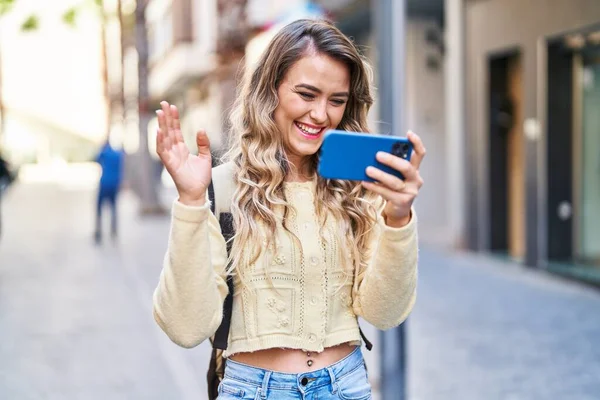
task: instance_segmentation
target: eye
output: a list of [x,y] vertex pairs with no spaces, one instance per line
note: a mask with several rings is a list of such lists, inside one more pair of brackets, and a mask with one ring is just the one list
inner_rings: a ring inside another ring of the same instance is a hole
[[315,97],[316,96],[312,94],[307,92],[297,92],[299,95],[305,99],[309,100],[313,100]]
[[341,99],[332,99],[331,101],[334,105],[339,106],[341,106],[345,104],[346,102],[345,100]]

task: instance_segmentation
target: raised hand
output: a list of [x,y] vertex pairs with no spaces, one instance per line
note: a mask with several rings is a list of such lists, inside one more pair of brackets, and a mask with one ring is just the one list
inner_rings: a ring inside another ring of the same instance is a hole
[[156,147],[158,155],[173,179],[179,194],[179,201],[184,204],[192,206],[202,206],[206,200],[206,192],[212,176],[212,161],[210,151],[210,143],[205,131],[199,131],[196,136],[196,141],[198,148],[198,156],[191,154],[183,138],[180,127],[179,113],[175,106],[163,101],[161,105],[161,110],[156,111],[159,124]]

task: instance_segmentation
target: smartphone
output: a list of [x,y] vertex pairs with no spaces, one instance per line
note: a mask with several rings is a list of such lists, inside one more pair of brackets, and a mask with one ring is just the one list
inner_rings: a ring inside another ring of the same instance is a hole
[[412,143],[405,137],[388,136],[358,132],[352,132],[336,130],[329,130],[325,134],[323,143],[320,150],[318,173],[323,177],[329,179],[335,179],[373,182],[374,180],[365,174],[367,166],[373,166],[383,171],[404,179],[401,173],[377,161],[376,156],[377,152],[381,151],[389,153],[409,161],[413,150]]

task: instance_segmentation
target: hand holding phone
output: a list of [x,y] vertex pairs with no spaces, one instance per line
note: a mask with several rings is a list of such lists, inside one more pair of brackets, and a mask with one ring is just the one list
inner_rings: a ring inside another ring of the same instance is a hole
[[412,218],[412,205],[423,184],[419,171],[420,165],[426,153],[425,148],[420,138],[410,131],[407,138],[338,131],[331,131],[326,134],[321,150],[318,172],[323,177],[333,179],[346,179],[360,181],[364,188],[380,195],[385,200],[385,204],[382,215],[387,226],[398,228],[408,225]]
[[367,167],[372,166],[399,178],[404,179],[400,172],[379,162],[376,158],[377,152],[386,152],[409,161],[413,151],[413,145],[407,138],[364,133],[335,130],[329,130],[325,135],[320,154],[318,173],[325,178],[347,180],[375,182],[366,173]]

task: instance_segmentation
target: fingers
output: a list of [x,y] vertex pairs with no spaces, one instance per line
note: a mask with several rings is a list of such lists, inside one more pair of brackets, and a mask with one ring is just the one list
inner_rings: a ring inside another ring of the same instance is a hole
[[[160,102],[161,109],[156,111],[159,126],[157,134],[157,151],[163,162],[173,156],[184,159],[190,154],[185,146],[178,146],[184,143],[184,139],[181,130],[180,116],[177,107],[165,101]],[[196,141],[198,148],[198,156],[210,156],[210,143],[205,131],[202,130],[197,133]]]
[[401,172],[405,179],[406,180],[412,180],[415,178],[417,171],[415,167],[410,162],[386,152],[377,152],[376,157],[377,161],[392,168],[397,171]]
[[177,107],[174,105],[170,105],[169,109],[170,111],[171,121],[172,125],[172,129],[179,131],[181,127],[180,123],[179,114]]
[[[424,183],[419,173],[419,167],[425,155],[425,148],[420,138],[412,132],[408,132],[407,136],[413,145],[413,154],[409,161],[385,152],[378,152],[376,156],[377,161],[401,173],[405,179],[403,180],[392,174],[383,171],[374,167],[368,167],[366,172],[369,177],[377,181],[377,183],[371,182],[362,182],[363,187],[368,190],[380,195],[387,203],[384,212],[387,217],[398,220],[402,217],[402,221],[410,214],[409,210],[420,189]],[[397,225],[394,221],[391,226],[403,226],[404,223]]]
[[385,172],[377,168],[371,166],[366,169],[366,174],[371,178],[383,185],[396,192],[400,192],[404,189],[406,185],[404,181],[397,177],[391,174]]
[[157,131],[156,144],[157,152],[159,156],[170,149],[170,144],[168,144],[169,140],[169,132],[166,126],[166,119],[164,114],[162,110],[157,110],[156,112],[159,126]]
[[392,190],[389,189],[382,185],[373,182],[363,181],[361,183],[363,187],[364,187],[369,190],[382,196],[385,200],[390,201],[391,199],[395,194]]
[[413,132],[409,130],[407,137],[413,145],[413,155],[411,156],[410,163],[417,169],[419,169],[421,163],[426,154],[426,150],[419,136]]
[[168,135],[168,129],[166,123],[166,118],[164,112],[161,110],[157,110],[156,113],[158,121],[159,131],[163,133],[164,135]]
[[414,198],[417,194],[414,188],[408,186],[400,192],[395,191],[385,185],[366,181],[362,181],[361,184],[367,189],[375,193],[380,195],[387,201],[396,204],[400,204],[406,201],[406,195],[410,196],[407,198]]
[[159,128],[157,131],[156,142],[156,150],[157,154],[161,157],[165,154],[170,150],[172,146],[172,142],[168,134],[167,135],[164,131]]
[[159,156],[160,156],[160,154],[164,152],[164,149],[165,151],[163,140],[164,142],[164,136],[160,128],[157,129],[156,142],[156,151]]
[[172,128],[176,130],[180,130],[180,126],[179,113],[177,108],[174,104],[169,106],[170,113],[172,120]]
[[[179,143],[184,141],[181,131],[180,119],[178,110],[176,106],[172,105],[165,101],[161,103],[161,109],[156,111],[159,128],[159,134],[157,134],[157,152],[158,150],[158,143],[159,137],[162,137],[162,141],[164,146],[164,139],[169,137],[171,145]],[[171,148],[163,146],[163,147],[163,150]]]
[[180,120],[179,113],[177,107],[171,104],[170,108],[172,119],[173,127],[176,139],[181,142],[184,142],[183,136],[182,136]]
[[173,119],[171,113],[171,108],[168,102],[164,101],[163,100],[160,104],[166,120],[166,126],[168,130],[172,130],[173,128]]
[[196,142],[198,149],[198,155],[201,156],[210,156],[210,142],[205,130],[201,130],[197,132],[196,138]]

